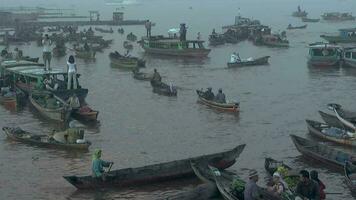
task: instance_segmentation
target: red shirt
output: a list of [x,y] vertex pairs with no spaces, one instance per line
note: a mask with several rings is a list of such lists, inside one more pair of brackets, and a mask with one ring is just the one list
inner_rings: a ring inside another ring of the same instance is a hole
[[323,183],[323,182],[319,180],[318,184],[319,182],[319,189],[320,199],[322,200],[326,198],[326,194],[325,194],[324,190],[326,187]]

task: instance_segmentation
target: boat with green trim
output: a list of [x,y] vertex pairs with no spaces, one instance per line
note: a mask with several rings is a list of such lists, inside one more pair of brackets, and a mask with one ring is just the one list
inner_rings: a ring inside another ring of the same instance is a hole
[[355,47],[353,48],[346,48],[344,49],[343,58],[343,64],[347,66],[354,67],[356,67],[356,49]]
[[165,37],[161,35],[159,36],[153,36],[149,38],[145,37],[140,41],[141,46],[145,51],[146,53],[160,55],[174,56],[183,57],[207,57],[211,50],[207,49],[203,46],[204,41],[200,40],[181,40],[178,38]]
[[61,121],[59,122],[64,122],[68,121],[72,111],[71,107],[65,102],[63,100],[56,96],[52,93],[48,91],[32,91],[29,97],[30,102],[35,109],[42,115],[52,120]]
[[331,43],[356,43],[356,28],[349,28],[347,29],[339,29],[339,35],[320,35],[320,37],[326,40]]
[[130,69],[141,67],[145,67],[145,61],[136,57],[127,56],[123,56],[116,51],[115,52],[111,52],[109,55],[110,60],[112,65],[123,68],[132,68]]
[[68,75],[67,72],[62,69],[57,69],[45,70],[43,64],[30,62],[26,61],[5,61],[0,64],[1,79],[3,79],[5,84],[11,85],[15,85],[17,87],[27,95],[31,93],[32,90],[46,90],[44,80],[49,78],[53,78],[58,85],[58,89],[50,91],[62,99],[66,100],[67,99],[74,94],[78,97],[81,103],[84,102],[86,97],[88,93],[88,89],[82,88],[79,83],[80,74],[77,74],[77,89],[67,89],[67,79]]
[[341,48],[340,46],[326,43],[322,43],[318,42],[320,43],[314,43],[309,45],[309,47],[308,64],[312,66],[333,66],[338,65],[341,59]]

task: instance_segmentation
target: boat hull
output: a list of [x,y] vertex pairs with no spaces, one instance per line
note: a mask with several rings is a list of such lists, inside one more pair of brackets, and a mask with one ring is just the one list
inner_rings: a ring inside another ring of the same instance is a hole
[[165,49],[151,48],[143,47],[146,53],[152,54],[169,56],[184,57],[207,57],[211,50],[209,49],[181,49],[183,50],[175,49]]
[[309,158],[313,160],[318,161],[338,170],[342,170],[344,165],[345,161],[349,161],[351,158],[353,156],[345,152],[338,150],[335,149],[329,146],[325,145],[294,135],[290,135],[297,149],[304,157]]
[[231,63],[227,63],[227,66],[230,68],[236,67],[251,66],[264,65],[268,64],[268,59],[269,61],[270,56],[263,56],[265,57],[261,57],[256,59],[252,61],[246,61]]
[[[65,144],[57,142],[53,143],[40,141],[28,138],[23,138],[16,136],[16,135],[13,128],[5,127],[3,127],[3,130],[8,139],[26,144],[33,145],[46,148],[51,148],[69,150],[88,150],[88,149],[91,144],[90,142],[86,142],[82,144]],[[41,137],[45,138],[49,136],[45,135],[35,135],[33,136]]]
[[331,36],[321,35],[320,37],[326,40],[331,43],[354,43],[356,42],[356,38],[354,37],[345,37],[335,36]]
[[240,110],[239,103],[229,103],[223,104],[212,101],[206,100],[206,99],[202,97],[203,92],[199,90],[197,90],[198,98],[198,102],[207,106],[211,108],[212,108],[223,111],[230,112],[239,112]]
[[74,186],[79,189],[95,189],[109,187],[119,187],[136,186],[146,184],[150,184],[154,182],[166,181],[181,178],[193,176],[194,173],[191,167],[190,162],[192,161],[201,163],[205,165],[211,165],[220,169],[224,169],[230,167],[236,162],[236,158],[240,155],[246,145],[240,145],[229,151],[207,155],[175,161],[157,164],[136,168],[131,168],[116,170],[109,173],[109,177],[105,180],[101,178],[94,178],[91,176],[77,177],[79,176],[64,176],[65,179]]

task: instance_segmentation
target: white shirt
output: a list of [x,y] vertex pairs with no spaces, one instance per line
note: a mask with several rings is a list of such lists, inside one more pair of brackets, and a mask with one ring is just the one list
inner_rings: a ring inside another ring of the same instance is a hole
[[43,52],[51,52],[51,44],[52,44],[51,40],[48,39],[47,41],[47,39],[43,39],[42,42],[43,48]]
[[237,56],[234,54],[232,54],[230,59],[230,63],[235,63],[237,60]]
[[68,68],[68,73],[72,73],[76,72],[76,64],[75,63],[71,64],[72,63],[67,62]]

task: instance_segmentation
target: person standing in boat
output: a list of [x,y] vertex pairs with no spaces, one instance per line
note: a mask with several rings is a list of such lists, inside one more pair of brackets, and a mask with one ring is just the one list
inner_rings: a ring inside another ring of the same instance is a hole
[[96,149],[93,154],[92,159],[92,176],[98,178],[99,178],[103,177],[104,173],[105,172],[104,167],[109,167],[114,164],[111,162],[105,161],[101,159],[102,154],[102,150],[98,149]]
[[83,46],[84,50],[84,51],[89,52],[90,52],[91,48],[90,50],[90,47],[86,41],[84,44],[84,48]]
[[259,179],[258,174],[256,170],[251,170],[249,173],[249,180],[247,184],[245,185],[244,196],[244,200],[255,200],[260,199],[260,194],[259,189],[257,185],[257,183]]
[[151,30],[152,24],[148,19],[145,24],[146,31],[147,33],[146,34],[147,38],[150,38],[151,36]]
[[318,172],[314,170],[313,169],[310,173],[310,175],[311,179],[318,183],[319,187],[320,200],[322,200],[326,199],[326,195],[324,191],[326,187],[322,181],[318,178]]
[[224,92],[223,94],[221,87],[218,91],[218,93],[215,98],[215,101],[218,103],[226,103],[226,100]]
[[153,77],[152,78],[152,82],[156,84],[161,82],[162,79],[160,75],[157,70],[158,69],[154,69]]
[[185,24],[186,23],[182,23],[181,25],[180,23],[180,41],[186,41],[186,38],[187,28]]
[[46,71],[47,70],[51,70],[51,69],[50,65],[52,56],[51,52],[51,48],[52,42],[49,37],[48,34],[45,34],[45,36],[43,40],[42,39],[43,51],[43,59]]
[[197,39],[198,41],[201,40],[201,33],[199,31],[197,34]]
[[318,184],[314,181],[310,179],[310,177],[309,172],[305,170],[301,170],[300,173],[300,180],[297,186],[296,191],[296,195],[303,200],[320,200],[319,188]]
[[77,74],[77,69],[74,57],[73,55],[70,55],[67,64],[67,69],[68,77],[67,88],[68,90],[72,89],[72,81],[73,83],[73,89],[77,89],[77,82],[76,78]]

